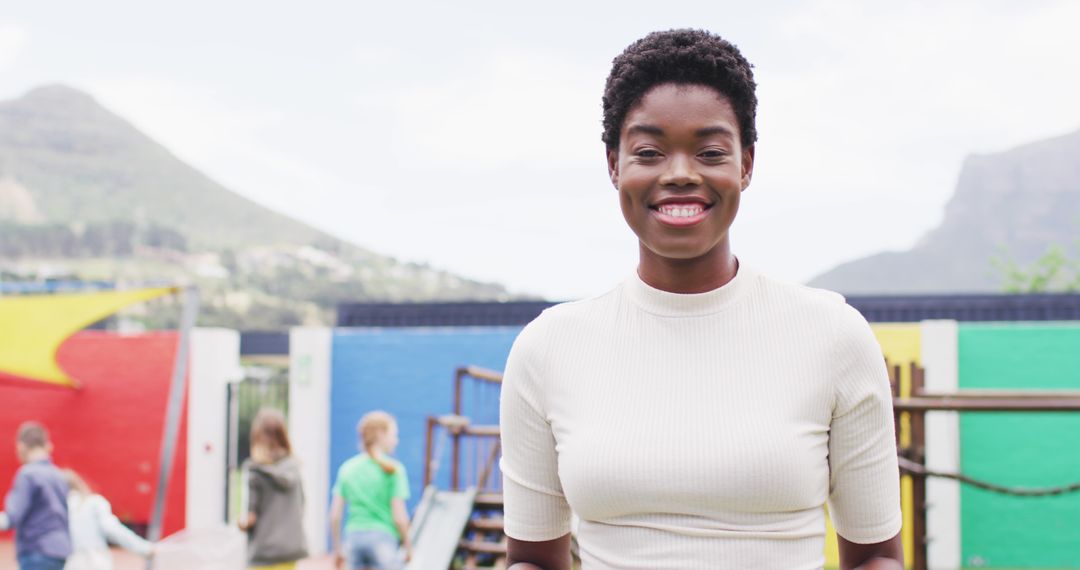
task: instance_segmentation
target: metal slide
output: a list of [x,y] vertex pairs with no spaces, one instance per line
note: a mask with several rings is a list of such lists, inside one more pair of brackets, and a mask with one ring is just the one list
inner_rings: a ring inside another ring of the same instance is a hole
[[450,567],[473,510],[476,493],[475,488],[462,491],[441,491],[429,485],[425,490],[410,527],[410,536],[413,546],[413,556],[406,570],[442,570]]

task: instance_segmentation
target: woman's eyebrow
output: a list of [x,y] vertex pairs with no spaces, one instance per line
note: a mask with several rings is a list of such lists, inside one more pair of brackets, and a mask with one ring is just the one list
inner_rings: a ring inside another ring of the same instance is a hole
[[[716,135],[725,136],[731,138],[735,136],[731,129],[718,125],[704,127],[695,131],[694,136],[698,138],[703,138]],[[664,130],[657,126],[648,124],[636,123],[627,128],[627,134],[646,134],[656,136],[665,136]]]
[[664,136],[664,130],[657,126],[646,124],[634,124],[627,128],[627,134],[634,134],[639,133],[657,136]]
[[728,128],[721,126],[712,126],[699,129],[695,131],[695,137],[702,138],[717,135],[726,136],[730,138],[734,138],[734,133]]

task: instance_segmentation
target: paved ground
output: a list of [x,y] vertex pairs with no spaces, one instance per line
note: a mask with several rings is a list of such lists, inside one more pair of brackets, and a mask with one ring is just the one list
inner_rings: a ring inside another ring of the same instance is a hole
[[[122,551],[114,550],[115,570],[145,570],[145,561],[138,557]],[[0,540],[0,570],[16,570],[17,566],[15,561],[14,546],[10,541]],[[302,561],[299,565],[297,570],[330,570],[334,567],[329,556]]]

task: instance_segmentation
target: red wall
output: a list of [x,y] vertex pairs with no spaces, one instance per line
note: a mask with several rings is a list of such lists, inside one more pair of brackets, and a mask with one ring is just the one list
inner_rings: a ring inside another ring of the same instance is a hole
[[[81,474],[95,490],[110,501],[117,516],[125,522],[145,524],[149,522],[158,477],[160,449],[173,363],[178,337],[175,332],[158,332],[132,336],[123,336],[101,331],[84,331],[61,345],[58,356],[60,366],[82,385],[78,390],[0,378],[0,493],[7,493],[18,465],[13,446],[18,425],[25,420],[38,420],[48,428],[55,448],[54,460],[58,466],[73,468]],[[185,402],[168,493],[163,537],[184,527],[186,477],[186,440],[187,426]]]

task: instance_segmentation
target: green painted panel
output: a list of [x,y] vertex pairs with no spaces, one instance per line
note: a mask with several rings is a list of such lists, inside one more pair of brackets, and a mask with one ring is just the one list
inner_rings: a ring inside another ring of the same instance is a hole
[[[964,485],[961,489],[962,561],[969,566],[1031,568],[1080,568],[1080,494],[1035,498],[1021,498],[990,493]],[[999,484],[1032,487],[1055,486],[1080,480],[1080,413],[961,413],[961,469],[965,474]],[[959,388],[1080,389],[1080,323],[984,324],[962,325],[959,330]]]

